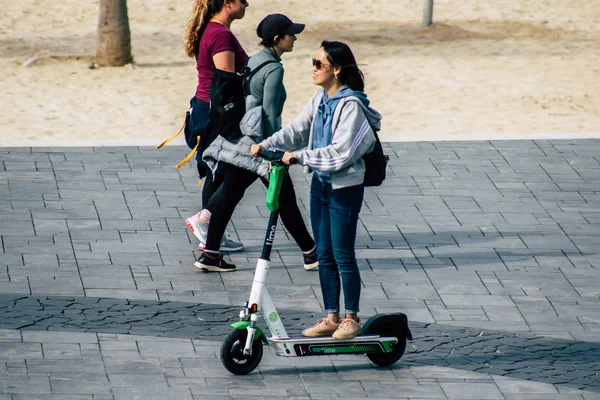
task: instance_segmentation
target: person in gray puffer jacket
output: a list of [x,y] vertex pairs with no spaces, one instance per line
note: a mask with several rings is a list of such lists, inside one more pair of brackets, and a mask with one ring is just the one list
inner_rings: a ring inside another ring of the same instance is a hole
[[[380,129],[381,114],[371,108],[364,92],[364,78],[349,47],[341,42],[323,41],[313,60],[313,83],[321,87],[308,103],[302,113],[282,129],[260,143],[251,147],[251,153],[256,156],[261,148],[287,150],[282,159],[288,166],[294,158],[309,171],[314,171],[310,192],[310,210],[313,232],[317,245],[320,284],[327,317],[318,320],[315,325],[304,330],[302,334],[308,337],[331,336],[336,339],[350,339],[358,335],[361,329],[358,315],[361,284],[361,279],[355,255],[355,244],[359,212],[363,203],[365,166],[363,156],[373,150],[376,140],[374,132]],[[340,319],[340,293],[342,289],[344,294],[345,317]]]
[[[255,73],[244,85],[247,112],[240,125],[243,135],[239,140],[229,141],[218,136],[204,152],[203,159],[212,169],[219,165],[224,171],[224,179],[222,184],[209,201],[212,209],[205,247],[195,266],[206,271],[226,272],[236,270],[235,265],[225,262],[219,252],[219,240],[222,236],[235,208],[242,198],[247,188],[258,178],[267,186],[268,164],[263,160],[254,158],[250,153],[250,146],[268,137],[281,128],[281,115],[286,98],[286,93],[283,83],[283,67],[280,63],[282,54],[293,50],[296,35],[303,31],[305,25],[293,23],[287,16],[280,14],[271,14],[264,18],[257,28],[257,34],[262,40],[261,44],[264,48],[250,58],[247,65]],[[308,231],[297,204],[296,196],[292,182],[288,175],[284,181],[281,194],[280,209],[282,222],[302,251],[304,269],[310,270],[318,268],[315,242]]]

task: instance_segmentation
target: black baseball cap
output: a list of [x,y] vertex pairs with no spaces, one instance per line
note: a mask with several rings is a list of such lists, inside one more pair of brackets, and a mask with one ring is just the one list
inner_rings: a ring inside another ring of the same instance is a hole
[[259,24],[257,28],[257,35],[263,39],[271,39],[277,36],[281,36],[285,34],[299,34],[304,30],[305,24],[294,23],[286,16],[282,14],[269,14]]

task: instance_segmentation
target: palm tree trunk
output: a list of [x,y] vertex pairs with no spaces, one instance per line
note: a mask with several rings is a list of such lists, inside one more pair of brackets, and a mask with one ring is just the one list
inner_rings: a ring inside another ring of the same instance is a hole
[[100,5],[97,35],[96,64],[100,66],[122,66],[133,61],[131,49],[131,42],[126,0],[100,0]]
[[432,25],[433,17],[433,10],[434,0],[424,0],[423,5],[423,16],[422,25],[423,27],[427,27]]

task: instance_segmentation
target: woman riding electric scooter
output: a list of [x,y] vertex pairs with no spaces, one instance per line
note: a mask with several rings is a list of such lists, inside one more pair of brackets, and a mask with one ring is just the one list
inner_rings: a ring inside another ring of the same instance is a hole
[[[358,316],[361,285],[360,275],[355,255],[355,243],[359,213],[363,202],[365,165],[362,157],[373,149],[376,140],[373,129],[380,130],[381,115],[371,108],[364,92],[364,77],[350,48],[344,43],[324,40],[313,58],[312,81],[321,87],[296,119],[265,140],[251,148],[252,155],[257,155],[259,150],[273,148],[287,150],[282,159],[287,166],[292,158],[314,171],[310,193],[310,208],[313,233],[317,246],[317,257],[319,264],[319,276],[327,317],[318,320],[317,324],[303,331],[305,337],[331,336],[338,339],[350,339],[358,335],[361,330]],[[345,316],[341,320],[339,302],[341,289],[344,293],[345,305]]]

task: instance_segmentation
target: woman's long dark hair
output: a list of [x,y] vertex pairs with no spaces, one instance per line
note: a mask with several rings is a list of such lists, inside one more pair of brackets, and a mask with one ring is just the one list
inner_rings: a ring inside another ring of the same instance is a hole
[[322,41],[321,46],[325,51],[328,60],[333,66],[342,68],[338,78],[343,84],[356,91],[364,91],[364,76],[362,72],[358,67],[356,60],[349,46],[344,43],[337,41]]

